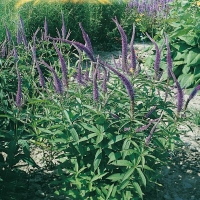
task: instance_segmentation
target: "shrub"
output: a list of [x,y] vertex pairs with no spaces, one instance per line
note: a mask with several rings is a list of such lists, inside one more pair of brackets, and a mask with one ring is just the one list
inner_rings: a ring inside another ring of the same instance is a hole
[[[123,61],[113,66],[106,63],[98,56],[94,55],[89,36],[81,26],[85,45],[76,41],[67,39],[50,37],[42,30],[43,41],[37,37],[37,31],[34,35],[28,46],[24,42],[15,47],[12,43],[6,42],[6,46],[9,51],[1,60],[1,83],[0,87],[1,95],[1,113],[0,117],[1,123],[1,151],[8,155],[12,154],[13,163],[7,167],[8,161],[1,158],[1,164],[0,173],[3,174],[7,169],[12,170],[21,159],[35,166],[34,160],[30,157],[29,143],[49,151],[49,163],[47,167],[56,167],[59,179],[53,180],[48,184],[55,187],[55,194],[77,199],[142,199],[144,195],[148,193],[156,183],[161,167],[167,163],[169,153],[174,150],[175,143],[180,142],[178,126],[184,119],[180,119],[183,105],[183,94],[179,84],[175,77],[172,69],[168,67],[168,80],[171,76],[178,89],[177,109],[167,98],[170,90],[169,83],[157,77],[157,67],[154,72],[156,76],[150,76],[142,72],[138,66],[133,69],[133,65],[136,61],[134,56],[134,46],[128,52],[128,40],[126,40],[126,34],[116,18],[113,19],[121,36],[123,52]],[[72,49],[78,62],[63,65],[63,62],[69,61]],[[68,83],[62,88],[61,79],[63,71],[67,72]],[[45,85],[41,82],[41,73],[43,74]],[[13,101],[17,90],[17,104]],[[3,196],[5,188],[1,186],[0,191]],[[131,43],[133,45],[134,35],[134,29]],[[1,182],[6,182],[4,175]],[[24,153],[19,154],[17,148]],[[170,57],[170,52],[168,47],[168,57]],[[169,67],[172,62],[168,59]],[[15,85],[18,79],[18,86]],[[74,45],[74,49],[69,48]]]

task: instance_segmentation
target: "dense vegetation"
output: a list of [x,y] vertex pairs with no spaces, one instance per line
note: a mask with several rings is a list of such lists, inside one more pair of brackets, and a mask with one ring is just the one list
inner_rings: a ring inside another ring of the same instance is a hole
[[[61,195],[74,199],[146,199],[157,183],[161,167],[167,164],[169,155],[181,141],[178,126],[187,120],[187,106],[200,89],[198,67],[200,61],[199,54],[199,32],[197,19],[199,15],[199,2],[194,1],[176,1],[162,5],[164,10],[152,10],[155,15],[148,16],[146,10],[139,10],[132,5],[133,1],[128,2],[117,1],[110,4],[74,4],[70,2],[63,4],[52,4],[42,3],[34,5],[30,2],[19,8],[14,7],[14,1],[1,2],[1,6],[6,13],[1,29],[0,86],[0,199],[23,199],[19,194],[26,190],[27,185],[19,181],[21,170],[20,165],[26,163],[36,169],[40,168],[32,156],[32,152],[42,149],[46,154],[43,163],[46,169],[56,170],[56,178],[52,179],[48,184],[57,199]],[[145,40],[151,42],[154,47],[155,55],[150,55],[146,61],[138,60],[134,47],[134,42],[140,38],[141,33]],[[121,46],[121,58],[117,60],[113,57],[110,65],[95,53],[94,45],[102,49],[108,49],[115,43]],[[183,101],[184,97],[183,88],[192,87],[192,92],[186,102]],[[142,61],[149,67],[147,73],[140,65]],[[171,91],[174,84],[176,88],[176,97]],[[175,104],[169,100],[172,95],[175,99]],[[188,19],[188,13],[192,10],[192,17]],[[148,1],[157,4],[161,1]],[[158,15],[162,11],[167,15]],[[138,14],[133,18],[133,12]],[[12,15],[11,21],[7,20]]]

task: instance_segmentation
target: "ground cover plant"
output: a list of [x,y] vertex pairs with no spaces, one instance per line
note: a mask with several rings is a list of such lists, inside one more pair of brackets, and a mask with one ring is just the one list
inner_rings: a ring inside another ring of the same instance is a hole
[[[162,47],[158,48],[156,42],[147,34],[150,39],[156,47],[157,52],[155,62],[152,68],[152,76],[140,69],[135,55],[134,44],[135,26],[133,26],[132,36],[129,47],[126,34],[116,18],[111,19],[120,33],[122,44],[122,57],[118,62],[113,59],[113,65],[106,63],[99,56],[94,54],[92,45],[89,37],[81,23],[79,24],[85,44],[69,39],[69,35],[64,32],[56,37],[51,37],[48,32],[46,20],[42,33],[42,37],[38,37],[39,29],[33,34],[32,41],[27,41],[24,32],[24,23],[20,17],[20,33],[17,38],[19,45],[15,45],[7,30],[6,39],[1,47],[1,112],[0,116],[1,124],[1,158],[0,166],[1,182],[0,193],[3,198],[13,198],[18,189],[16,184],[17,180],[10,179],[12,173],[18,172],[18,163],[22,160],[34,167],[38,167],[30,155],[36,146],[49,152],[48,157],[43,159],[48,160],[47,167],[57,169],[58,179],[52,180],[49,184],[54,189],[55,195],[62,195],[74,199],[142,199],[157,183],[160,168],[167,163],[167,158],[174,149],[175,144],[180,142],[180,133],[176,127],[185,119],[181,117],[189,102],[198,92],[199,87],[194,88],[183,110],[183,92],[173,72],[171,55],[167,35],[163,36],[167,47],[168,81],[163,80],[160,72],[160,55]],[[173,81],[177,88],[177,101],[176,106],[167,99],[170,94],[169,78]],[[77,58],[75,64],[71,62],[71,54]],[[65,24],[63,19],[62,26],[64,31]],[[34,148],[30,150],[30,145],[34,145]]]

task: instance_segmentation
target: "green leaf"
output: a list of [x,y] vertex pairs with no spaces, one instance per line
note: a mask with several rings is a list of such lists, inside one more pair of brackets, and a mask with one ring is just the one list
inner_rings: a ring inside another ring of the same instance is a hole
[[141,188],[137,182],[134,182],[133,185],[135,188],[141,199],[142,198],[143,200],[143,194]]
[[177,37],[180,39],[186,42],[186,44],[193,46],[195,46],[196,45],[198,41],[198,37],[196,35],[192,35],[186,34],[188,35],[184,35]]
[[112,152],[108,155],[109,159],[108,163],[113,162],[111,161],[117,160],[121,157],[121,153],[119,152],[113,153],[115,152]]
[[124,175],[125,174],[118,173],[114,173],[116,174],[113,174],[106,178],[107,179],[108,179],[114,182],[117,181],[123,180],[122,179]]
[[189,66],[185,65],[182,70],[183,74],[188,74],[188,72],[189,72],[191,68]]
[[144,186],[146,186],[146,179],[143,173],[140,168],[136,168],[137,171],[141,179]]
[[104,136],[102,132],[101,134],[98,135],[96,139],[96,144],[98,144],[102,141]]
[[108,172],[105,173],[100,175],[98,174],[94,176],[91,180],[91,182],[93,182],[99,179],[100,179],[105,176]]
[[190,74],[192,73],[188,74],[183,74],[179,76],[178,80],[180,84],[181,87],[183,88],[187,87],[186,88],[190,86],[194,83],[194,74]]
[[82,142],[90,139],[94,137],[98,136],[98,133],[92,133],[88,135],[81,138],[78,142]]
[[85,129],[95,133],[99,133],[99,131],[95,126],[88,124],[84,123],[80,123],[80,125],[82,125]]
[[130,181],[131,180],[127,179],[123,181],[122,182],[119,187],[119,190],[123,190],[129,183]]
[[200,49],[196,48],[191,50],[190,50],[188,54],[185,59],[188,66],[190,66],[199,65],[200,63]]
[[78,143],[79,141],[79,137],[77,131],[73,128],[72,128],[69,130],[74,140],[74,141]]
[[128,136],[122,135],[118,135],[116,136],[115,136],[110,140],[106,146],[106,147],[118,142],[126,138]]
[[102,148],[98,149],[95,155],[94,164],[93,162],[94,170],[95,172],[98,167],[101,161],[102,157],[102,149],[100,149]]
[[195,66],[194,69],[194,78],[196,79],[200,78],[200,67],[199,66]]
[[106,198],[106,200],[108,200],[113,190],[114,184],[113,184],[109,187],[108,192]]
[[127,160],[117,160],[113,162],[110,164],[117,166],[123,166],[128,167],[129,165],[129,167],[134,165],[129,161]]
[[72,123],[72,122],[70,118],[69,114],[67,110],[64,110],[63,112],[67,120],[71,125]]
[[125,180],[130,178],[130,177],[133,173],[135,169],[135,167],[130,168],[126,173],[125,173],[123,177],[122,182]]

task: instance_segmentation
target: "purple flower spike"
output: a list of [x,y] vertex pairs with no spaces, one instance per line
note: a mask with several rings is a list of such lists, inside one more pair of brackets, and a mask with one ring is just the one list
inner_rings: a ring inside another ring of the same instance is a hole
[[8,42],[11,42],[12,38],[11,40],[11,34],[6,25],[5,24],[6,34],[6,35]]
[[167,61],[168,69],[167,67],[168,73],[168,78],[172,77],[171,76],[170,70],[171,71],[172,71],[172,67],[173,67],[172,63],[171,52],[168,40],[166,33],[165,34],[165,38],[167,49]]
[[189,96],[186,102],[185,107],[185,111],[187,108],[188,104],[190,101],[191,100],[195,97],[197,93],[200,89],[200,85],[199,85],[195,87]]
[[85,31],[81,23],[79,23],[79,27],[80,27],[82,32],[83,38],[85,42],[86,46],[92,53],[93,55],[93,50],[90,39],[88,35]]
[[20,22],[19,20],[20,25],[20,29],[19,27],[21,34],[22,40],[25,47],[28,47],[28,44],[27,39],[25,33],[24,23],[20,15]]
[[96,58],[95,60],[93,53],[88,49],[90,48],[88,48],[81,43],[77,42],[74,42],[66,39],[58,38],[57,38],[47,37],[52,40],[57,41],[65,42],[78,48],[82,51],[84,51],[90,59],[91,61],[96,62]]
[[48,68],[51,72],[53,76],[54,88],[56,93],[61,94],[63,94],[62,82],[61,82],[56,73],[54,69],[50,66],[43,60],[41,60],[41,64],[42,64]]
[[107,71],[105,67],[103,67],[104,73],[102,87],[102,91],[105,93],[107,93]]
[[19,46],[22,42],[22,38],[19,27],[17,30],[16,37],[17,43]]
[[20,17],[20,22],[19,20],[20,24],[20,29],[24,32],[25,32],[25,28],[23,20],[21,16]]
[[56,45],[54,41],[53,40],[53,44],[56,51],[58,55],[61,67],[62,75],[62,80],[63,86],[67,87],[68,89],[68,73],[66,64],[63,56]]
[[45,88],[45,80],[43,74],[39,65],[37,61],[36,62],[36,67],[38,71],[39,77],[39,82],[41,87]]
[[62,30],[61,28],[62,34],[62,38],[65,39],[66,35],[66,28],[64,18],[64,14],[62,12]]
[[45,40],[48,34],[48,26],[47,21],[45,16],[44,25],[44,38]]
[[130,65],[130,69],[133,69],[134,72],[136,69],[136,56],[134,47],[133,43],[134,45],[135,31],[135,25],[133,25],[132,38],[131,37],[130,47],[130,51],[131,55],[130,59],[131,61]]
[[1,57],[4,58],[5,58],[6,54],[6,39],[5,39],[1,46]]
[[128,46],[127,37],[123,29],[119,23],[116,17],[114,18],[116,19],[112,19],[115,23],[116,24],[121,36],[122,42],[122,71],[123,69],[126,73],[128,71],[127,68],[127,62]]
[[126,76],[122,74],[115,69],[113,67],[101,60],[99,60],[99,63],[104,66],[106,67],[117,75],[121,80],[126,88],[128,94],[130,99],[130,107],[132,108],[130,108],[132,116],[133,118],[134,114],[134,96],[135,96],[132,84],[131,83]]
[[153,38],[152,39],[148,33],[146,33],[146,34],[151,41],[154,45],[156,50],[156,56],[155,60],[154,67],[156,78],[157,81],[159,73],[160,68],[160,64],[161,58],[160,51],[157,44]]
[[177,89],[177,116],[178,116],[181,110],[182,110],[184,98],[183,90],[182,89],[173,72],[171,69],[169,69],[172,77],[176,85]]
[[14,45],[13,50],[13,55],[15,63],[19,60],[16,48],[15,47]]
[[94,73],[93,74],[93,97],[94,101],[98,101],[99,99],[98,85],[97,82],[97,69],[98,65],[95,69]]
[[22,105],[22,83],[20,74],[17,68],[18,85],[18,87],[16,97],[16,105],[19,109]]

